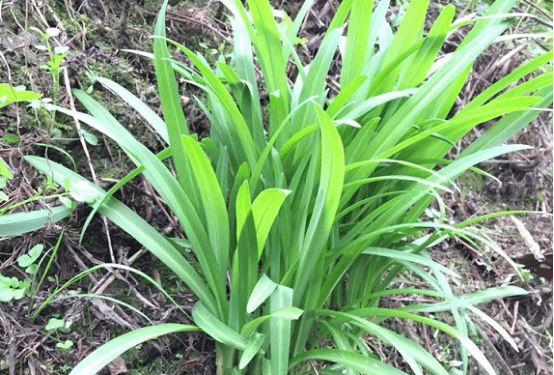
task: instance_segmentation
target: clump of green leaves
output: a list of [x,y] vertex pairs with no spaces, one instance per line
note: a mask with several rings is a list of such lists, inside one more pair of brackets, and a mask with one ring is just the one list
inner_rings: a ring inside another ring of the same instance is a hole
[[9,302],[13,300],[20,300],[25,296],[28,289],[30,285],[30,280],[28,279],[20,280],[15,277],[6,277],[0,274],[0,302]]
[[42,37],[44,44],[40,44],[35,47],[39,50],[47,52],[48,56],[48,60],[46,64],[41,65],[40,68],[46,70],[52,76],[53,82],[51,92],[53,101],[56,102],[59,89],[60,79],[60,73],[62,72],[63,68],[61,64],[66,56],[69,49],[67,46],[52,46],[50,40],[60,34],[60,30],[56,28],[47,28],[44,32],[36,27],[31,27],[29,28],[37,33]]
[[[44,191],[52,190],[56,190],[55,186],[51,183],[47,183],[45,188],[38,191],[36,195],[25,200],[8,205],[0,210],[0,237],[20,234],[29,232],[40,228],[48,222],[59,220],[67,216],[72,211],[75,206],[70,202],[66,202],[66,207],[57,207],[50,210],[43,210],[19,213],[13,215],[3,215],[9,210],[40,198]],[[5,83],[0,83],[0,108],[13,103],[22,102],[31,102],[31,106],[42,96],[32,91],[25,90],[24,86],[13,87]],[[8,180],[13,179],[13,174],[4,160],[0,157],[0,201],[9,201],[9,197],[4,190],[8,184]],[[3,135],[2,140],[7,143],[17,143],[19,140],[19,136],[8,133]],[[63,199],[63,194],[56,196]],[[48,182],[52,182],[50,178],[47,177]]]
[[[502,144],[552,103],[552,51],[525,63],[472,100],[454,116],[448,116],[477,56],[505,31],[512,20],[506,16],[516,0],[497,1],[475,25],[453,54],[438,60],[439,51],[453,30],[468,22],[455,23],[455,7],[446,6],[427,34],[423,35],[428,0],[412,0],[396,31],[385,21],[389,1],[351,0],[341,2],[313,61],[304,66],[295,50],[297,35],[313,1],[306,1],[292,25],[278,26],[268,0],[248,0],[249,11],[240,1],[223,0],[230,12],[235,37],[231,60],[220,59],[214,68],[201,56],[174,42],[194,66],[170,60],[165,33],[165,1],[155,26],[154,63],[164,120],[120,85],[100,77],[94,78],[136,109],[170,147],[155,155],[137,140],[103,107],[80,89],[73,92],[91,114],[48,106],[78,119],[117,141],[137,167],[107,192],[65,167],[37,157],[26,157],[28,162],[66,187],[71,195],[87,203],[122,228],[160,259],[196,294],[199,300],[191,311],[195,326],[169,323],[139,329],[109,341],[78,365],[73,373],[95,373],[116,356],[142,342],[169,333],[202,329],[216,340],[217,374],[309,374],[311,361],[322,360],[325,373],[406,374],[383,362],[365,339],[368,334],[399,351],[413,373],[449,374],[446,369],[421,346],[380,323],[394,317],[426,324],[459,340],[462,373],[467,373],[470,354],[489,375],[496,371],[468,335],[468,323],[475,316],[489,324],[516,348],[507,331],[475,306],[483,301],[526,293],[518,287],[498,287],[464,296],[455,296],[445,278],[459,276],[431,259],[426,249],[450,237],[461,237],[477,246],[480,241],[502,253],[494,243],[469,228],[482,217],[453,225],[446,222],[440,193],[458,176],[483,161],[526,146]],[[180,222],[187,239],[185,243],[164,236],[111,195],[137,174],[143,173]],[[208,101],[196,101],[211,121],[211,135],[201,141],[189,132],[180,102],[175,71],[205,91]],[[503,117],[452,161],[444,158],[462,137],[479,124]],[[381,297],[394,294],[423,295],[437,298],[439,302],[382,308],[379,304]],[[342,62],[339,93],[328,100],[327,74],[338,49]],[[396,278],[406,269],[427,283],[427,289],[397,287]],[[262,107],[254,63],[258,62],[269,99],[268,108]],[[455,321],[451,326],[425,313],[451,311]],[[435,198],[440,208],[430,221],[421,217]],[[287,72],[290,57],[299,73],[295,81],[289,82]],[[514,83],[531,73],[536,76],[520,87]],[[176,176],[161,160],[172,157]],[[191,249],[195,257],[183,256]],[[348,17],[348,31],[342,28]]]
[[[51,41],[60,34],[60,30],[56,28],[48,28],[44,31],[41,30],[35,27],[30,27],[31,30],[37,33],[42,37],[43,43],[36,46],[38,50],[46,52],[49,60],[44,64],[40,65],[40,68],[46,70],[52,78],[53,82],[50,90],[51,98],[50,100],[55,104],[57,103],[60,84],[60,75],[64,69],[62,63],[67,54],[69,47],[65,46],[54,46]],[[61,136],[61,132],[53,126],[55,122],[55,112],[51,115],[44,113],[45,118],[49,118],[48,125],[48,135],[54,132],[54,133]]]
[[[26,295],[31,285],[31,280],[27,278],[20,280],[15,277],[6,277],[0,274],[0,302],[9,302],[12,300],[20,300]],[[18,265],[23,268],[24,268],[26,273],[30,274],[31,277],[34,277],[38,271],[38,264],[35,263],[41,255],[43,248],[43,244],[37,244],[31,248],[27,254],[22,254],[17,260]]]
[[15,143],[19,142],[19,136],[18,136],[15,134],[9,133],[7,133],[2,136],[2,141],[6,142],[7,143]]
[[59,340],[59,331],[67,332],[70,330],[66,328],[66,325],[63,319],[54,318],[50,318],[45,328],[48,331],[54,331],[59,341],[56,345],[56,347],[61,348],[62,352],[66,352],[70,350],[74,345],[73,341],[68,339],[64,341]]
[[38,273],[38,265],[36,262],[42,253],[44,245],[38,243],[29,250],[28,254],[24,254],[19,257],[17,261],[20,267],[25,268],[25,272],[34,276]]
[[[13,87],[6,83],[0,83],[0,109],[12,103],[33,101],[39,99],[41,95],[32,91],[26,90],[24,86]],[[6,188],[7,180],[12,180],[13,175],[7,166],[4,160],[0,158],[0,201],[7,201],[8,197],[2,189]],[[7,133],[2,136],[2,141],[8,143],[15,143],[19,142],[19,137],[14,134]]]

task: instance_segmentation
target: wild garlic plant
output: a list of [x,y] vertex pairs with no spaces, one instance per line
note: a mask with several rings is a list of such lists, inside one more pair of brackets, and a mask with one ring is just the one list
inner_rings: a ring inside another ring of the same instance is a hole
[[[382,323],[394,318],[424,323],[459,340],[463,374],[467,372],[470,354],[489,375],[496,371],[468,335],[468,320],[476,318],[489,324],[516,348],[515,343],[500,325],[477,308],[477,303],[526,292],[516,287],[499,287],[463,296],[454,295],[447,280],[459,275],[432,260],[426,249],[452,236],[499,247],[471,231],[469,226],[483,217],[452,225],[446,224],[440,195],[458,175],[484,161],[527,146],[502,144],[552,103],[552,52],[533,58],[485,90],[454,115],[448,116],[477,56],[493,43],[515,19],[508,15],[515,0],[496,1],[484,16],[472,21],[475,25],[453,53],[439,57],[439,51],[452,32],[468,22],[454,22],[456,8],[446,5],[428,32],[423,31],[429,0],[412,0],[399,27],[395,30],[386,22],[387,0],[342,0],[312,62],[305,66],[294,47],[297,34],[314,0],[305,1],[292,25],[278,24],[268,0],[247,0],[247,8],[238,0],[222,0],[229,11],[235,39],[230,61],[222,55],[213,67],[201,55],[165,38],[166,0],[156,21],[153,58],[164,120],[117,83],[98,77],[94,78],[137,110],[169,146],[157,156],[136,140],[106,109],[81,90],[73,92],[90,114],[49,106],[87,124],[116,141],[138,167],[107,192],[59,164],[29,155],[25,160],[66,187],[74,197],[89,204],[135,238],[181,278],[199,299],[192,311],[193,324],[160,324],[131,331],[101,346],[78,365],[71,374],[93,374],[121,353],[148,339],[181,331],[202,330],[215,340],[217,374],[304,374],[312,371],[308,361],[322,360],[320,374],[406,374],[383,361],[366,338],[370,336],[397,349],[413,374],[450,374],[440,362],[415,342]],[[111,194],[140,172],[147,178],[178,220],[195,257],[185,256],[182,242],[164,236]],[[200,140],[188,130],[179,97],[175,72],[203,90],[208,100],[196,100],[210,121],[210,137]],[[466,133],[487,120],[495,123],[452,161],[444,157]],[[381,308],[380,298],[395,294],[432,296],[438,302]],[[330,96],[326,77],[338,50],[341,67],[339,92]],[[406,271],[425,282],[429,288],[398,288],[397,279]],[[443,212],[439,220],[427,221],[419,217],[435,199]],[[168,46],[182,50],[194,67],[169,59]],[[455,323],[451,326],[424,313],[451,311]],[[288,61],[293,61],[298,73],[292,83],[287,76]],[[260,103],[261,89],[269,95],[267,108]],[[161,161],[170,156],[176,175]],[[256,75],[255,64],[262,70],[261,88]],[[532,74],[523,85],[518,80]]]

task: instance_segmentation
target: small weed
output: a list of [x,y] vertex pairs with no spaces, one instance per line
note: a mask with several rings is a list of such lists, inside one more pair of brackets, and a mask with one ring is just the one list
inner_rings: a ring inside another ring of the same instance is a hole
[[[62,63],[67,54],[69,47],[65,46],[57,46],[53,47],[51,42],[52,38],[57,37],[60,32],[58,28],[47,28],[44,32],[34,26],[29,28],[40,35],[44,44],[40,44],[35,47],[39,50],[47,52],[48,60],[45,64],[40,65],[40,68],[46,70],[50,75],[52,77],[53,83],[50,90],[52,103],[56,104],[58,100],[58,96],[60,85],[60,75],[63,69]],[[50,115],[50,121],[47,122],[48,126],[48,133],[50,136],[55,123],[55,112]]]
[[66,327],[66,323],[62,319],[58,319],[53,317],[49,319],[48,324],[44,327],[48,332],[52,331],[55,333],[57,342],[56,347],[61,349],[62,353],[69,352],[74,345],[73,341],[68,339],[64,341],[60,340],[59,332],[66,333],[70,332],[69,328]]

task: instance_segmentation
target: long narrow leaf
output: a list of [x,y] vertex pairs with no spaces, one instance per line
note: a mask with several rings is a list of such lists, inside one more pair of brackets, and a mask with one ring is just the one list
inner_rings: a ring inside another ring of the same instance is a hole
[[199,331],[198,327],[180,324],[168,323],[148,327],[140,328],[122,335],[108,342],[97,349],[71,371],[70,375],[79,375],[88,374],[92,375],[100,371],[103,367],[107,365],[114,359],[126,351],[142,343],[164,335],[182,332]]
[[[129,208],[111,196],[101,207],[97,210],[107,217],[127,232],[132,235],[179,276],[194,292],[205,303],[213,310],[216,306],[213,296],[202,279],[194,269],[178,251],[158,232]],[[61,185],[71,180],[70,191],[77,192],[84,186],[95,193],[98,200],[106,193],[74,172],[56,163],[35,156],[28,156],[24,159],[44,174],[51,175],[54,180]]]
[[10,214],[5,214],[0,217],[0,237],[16,235],[22,234],[37,230],[49,223],[54,223],[66,217],[73,212],[77,205],[72,201],[70,207],[63,205],[48,209],[26,212],[22,212]]

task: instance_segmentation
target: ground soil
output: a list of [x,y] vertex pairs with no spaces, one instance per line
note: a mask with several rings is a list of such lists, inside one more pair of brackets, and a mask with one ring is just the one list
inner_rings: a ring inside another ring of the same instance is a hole
[[[502,248],[508,258],[524,266],[518,272],[492,248],[476,249],[472,244],[452,240],[431,251],[433,258],[458,272],[464,281],[454,283],[455,292],[468,293],[491,286],[516,285],[528,291],[528,295],[487,304],[481,308],[496,320],[515,338],[519,351],[515,351],[495,332],[475,321],[475,338],[501,374],[552,374],[552,116],[545,112],[527,129],[517,134],[511,142],[529,144],[535,148],[485,163],[481,168],[497,177],[499,181],[468,173],[459,179],[460,193],[442,196],[449,207],[449,220],[457,222],[482,214],[508,209],[534,211],[528,214],[499,217],[483,223],[483,231]],[[0,239],[0,273],[5,276],[25,276],[15,260],[38,242],[53,248],[61,237],[60,247],[44,281],[30,297],[0,305],[0,374],[65,374],[93,349],[122,332],[149,324],[144,318],[134,312],[100,299],[65,299],[50,304],[33,320],[31,315],[58,285],[91,266],[113,260],[136,267],[161,282],[185,310],[191,310],[195,297],[121,229],[95,216],[81,245],[78,233],[91,210],[83,205],[67,220],[26,235]],[[85,90],[99,87],[87,82],[86,70],[111,79],[126,87],[159,112],[159,104],[152,67],[147,59],[122,49],[152,50],[150,36],[158,5],[156,1],[132,1],[72,0],[39,2],[28,0],[1,3],[0,38],[0,82],[23,84],[66,107],[73,105],[73,98],[66,90],[63,75],[58,89],[51,77],[39,68],[49,57],[35,47],[44,41],[28,27],[59,26],[62,31],[57,41],[71,48],[64,64],[68,72],[68,86]],[[9,199],[0,208],[35,196],[46,181],[21,159],[25,155],[45,155],[54,160],[69,163],[64,150],[76,161],[77,170],[89,178],[94,168],[100,185],[108,186],[125,174],[132,166],[112,142],[97,134],[100,143],[86,146],[91,155],[89,163],[71,119],[13,105],[0,111],[0,138],[9,133],[20,137],[16,143],[0,142],[0,155],[16,174],[6,189]],[[103,373],[160,374],[214,374],[214,344],[202,334],[182,334],[155,340],[133,350]],[[154,322],[190,322],[190,318],[178,311],[158,290],[131,273],[100,270],[81,279],[62,294],[68,295],[79,290],[117,298],[131,304],[145,306],[141,311]],[[217,3],[173,1],[168,17],[170,37],[208,55],[224,50],[230,34]],[[457,103],[459,107],[540,49],[540,45],[528,44],[509,59],[501,58],[519,45],[497,44],[486,52],[475,65],[473,73]],[[173,219],[159,202],[146,179],[136,178],[115,195],[167,235],[179,236]],[[420,343],[441,361],[455,369],[459,364],[455,362],[457,346],[424,326],[413,324],[402,328],[408,336]],[[95,89],[94,96],[127,124],[135,136],[153,150],[159,148],[158,140],[139,117],[113,97]],[[322,35],[333,11],[332,2],[316,1],[312,16],[303,28],[303,36],[311,41],[302,48],[301,57],[309,60],[318,47],[317,39]],[[183,84],[183,104],[191,130],[203,136],[210,132],[207,120],[190,98],[198,93]],[[14,212],[41,208],[51,202],[39,198],[9,211]],[[380,347],[383,358],[400,367],[405,366],[392,348]],[[45,331],[49,318],[65,319],[68,327],[55,331]],[[300,6],[298,2],[283,0],[276,4],[293,16]],[[443,1],[432,1],[429,18],[434,20]],[[403,2],[394,2],[387,17],[398,14]],[[460,143],[461,148],[486,128],[486,124]],[[337,77],[341,66],[337,62],[331,69],[330,83]],[[383,300],[384,304],[409,303],[399,297]],[[65,140],[52,139],[51,127],[57,129]],[[69,339],[74,345],[66,349],[57,346]],[[473,363],[471,373],[479,375],[479,371]],[[534,28],[533,23],[516,26]],[[462,4],[461,11],[473,11]],[[457,45],[454,37],[451,48]]]

